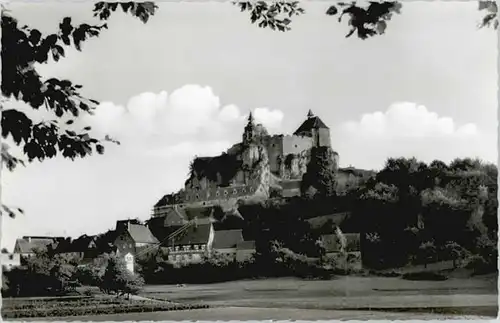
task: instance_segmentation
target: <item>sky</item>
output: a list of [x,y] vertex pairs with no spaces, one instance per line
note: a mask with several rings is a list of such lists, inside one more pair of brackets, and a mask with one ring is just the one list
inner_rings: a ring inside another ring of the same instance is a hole
[[[292,133],[301,123],[310,109],[330,127],[333,147],[340,155],[340,165],[369,169],[380,169],[388,157],[415,157],[426,162],[438,159],[448,162],[457,157],[476,157],[497,163],[497,32],[476,27],[481,17],[476,2],[404,2],[401,15],[393,17],[384,35],[364,41],[354,37],[347,39],[348,25],[324,14],[330,3],[325,1],[303,3],[306,14],[293,20],[290,31],[282,34],[250,24],[249,15],[227,2],[164,2],[147,24],[121,13],[115,14],[108,22],[109,28],[99,36],[84,43],[82,53],[67,48],[65,59],[38,67],[44,77],[67,78],[83,86],[82,93],[101,102],[93,116],[82,116],[78,123],[92,126],[96,135],[109,134],[121,141],[121,145],[106,144],[106,154],[73,161],[60,158],[30,164],[13,172],[2,171],[2,202],[10,206],[23,207],[25,214],[14,219],[3,218],[2,245],[11,249],[16,238],[23,235],[51,235],[76,237],[82,234],[98,234],[114,227],[116,220],[131,218],[148,219],[154,203],[164,195],[179,190],[187,177],[189,161],[195,156],[217,155],[240,140],[247,115],[252,110],[257,120],[265,125],[270,133]],[[64,16],[71,16],[74,22],[93,22],[90,3],[9,3],[11,12],[22,23],[38,28],[43,32],[54,32]],[[5,108],[27,109],[15,102],[8,102]]]

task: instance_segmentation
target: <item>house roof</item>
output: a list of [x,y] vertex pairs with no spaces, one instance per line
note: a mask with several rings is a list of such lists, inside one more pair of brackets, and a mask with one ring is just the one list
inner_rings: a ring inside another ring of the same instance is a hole
[[223,249],[236,248],[238,243],[243,241],[242,229],[238,230],[227,230],[215,231],[213,245],[213,249]]
[[198,221],[198,224],[194,224],[189,227],[182,233],[172,239],[168,241],[168,245],[185,245],[204,244],[208,243],[210,232],[212,225],[211,223],[203,223],[206,221]]
[[294,132],[294,135],[301,134],[299,133],[305,132],[309,132],[313,129],[319,129],[323,128],[324,129],[329,129],[326,125],[320,118],[316,116],[311,116],[313,117],[310,117],[302,123],[300,127]]
[[41,249],[41,250],[45,249],[49,245],[57,243],[57,242],[56,238],[42,237],[24,237],[16,240],[16,250],[20,251],[20,253],[33,253],[35,249]]
[[[321,235],[321,239],[326,252],[340,252],[341,246],[336,234],[329,234],[327,235]],[[344,250],[348,252],[359,251],[360,249],[360,233],[344,233],[346,240],[346,250]]]
[[158,241],[153,235],[149,229],[149,228],[143,225],[135,224],[129,224],[128,229],[128,231],[133,240],[137,243],[158,243]]
[[72,242],[69,249],[70,252],[84,252],[96,246],[95,242],[96,238],[96,236],[90,236],[84,235],[80,237],[72,241]]
[[255,250],[255,241],[242,241],[237,244],[237,250]]

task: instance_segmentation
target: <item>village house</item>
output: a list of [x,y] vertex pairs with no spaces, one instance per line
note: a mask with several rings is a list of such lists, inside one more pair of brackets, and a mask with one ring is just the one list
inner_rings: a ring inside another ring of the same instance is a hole
[[244,241],[241,228],[237,230],[225,230],[215,231],[213,244],[212,247],[214,253],[224,256],[233,261],[236,261],[237,247],[238,243],[240,243]]
[[214,236],[214,229],[211,219],[207,218],[195,218],[187,224],[179,229],[171,235],[172,237],[167,240],[164,246],[167,247],[168,253],[168,261],[174,264],[193,263],[202,261],[204,257],[210,257]]
[[113,244],[116,248],[117,254],[125,256],[130,253],[135,256],[139,251],[156,246],[160,243],[158,240],[145,225],[133,223],[131,220],[124,220],[120,221],[117,221],[116,228],[116,238]]
[[86,262],[90,261],[98,255],[96,243],[96,236],[89,236],[85,234],[74,240],[67,239],[60,242],[55,250],[55,254],[60,254],[75,258],[81,262]]
[[18,238],[15,243],[14,250],[14,254],[19,254],[21,259],[30,257],[34,255],[36,250],[45,250],[50,249],[54,250],[60,242],[66,239],[62,237],[53,237],[31,236],[23,236],[22,238]]

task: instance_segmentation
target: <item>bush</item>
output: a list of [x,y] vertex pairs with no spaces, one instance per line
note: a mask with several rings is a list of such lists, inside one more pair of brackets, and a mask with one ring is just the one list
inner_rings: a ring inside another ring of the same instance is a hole
[[183,310],[205,308],[209,306],[202,304],[174,304],[163,302],[133,301],[127,301],[116,299],[90,299],[82,299],[75,301],[62,302],[54,301],[38,301],[24,302],[9,304],[4,304],[2,311],[3,318],[49,317],[79,316],[84,315],[96,315],[121,313]]
[[115,293],[119,295],[132,294],[136,294],[142,287],[144,283],[143,279],[138,275],[129,271],[126,267],[125,261],[117,256],[111,256],[108,260],[104,274],[99,287],[104,293]]

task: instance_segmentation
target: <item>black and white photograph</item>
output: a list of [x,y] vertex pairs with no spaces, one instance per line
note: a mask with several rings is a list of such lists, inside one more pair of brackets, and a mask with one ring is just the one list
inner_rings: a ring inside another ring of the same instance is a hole
[[2,270],[1,315],[4,321],[131,321],[394,320],[494,320],[498,313],[498,7],[495,1],[176,1],[116,2],[76,1],[12,1],[1,4],[1,266]]

